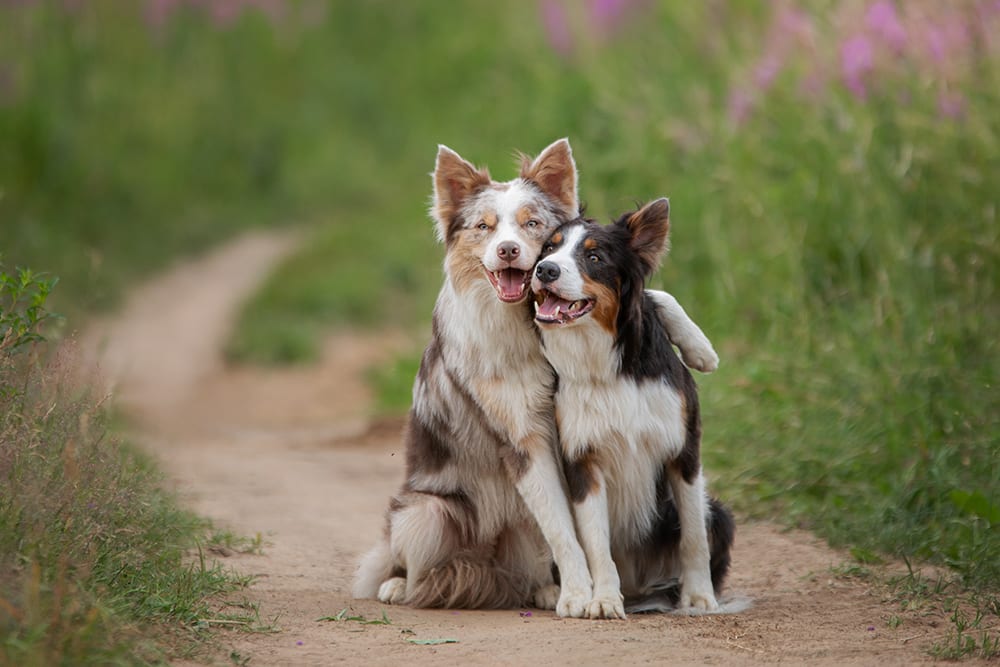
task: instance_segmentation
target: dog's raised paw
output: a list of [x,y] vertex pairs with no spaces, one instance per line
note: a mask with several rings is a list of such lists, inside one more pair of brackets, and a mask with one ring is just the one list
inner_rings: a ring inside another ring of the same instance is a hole
[[539,589],[535,592],[533,601],[536,608],[548,610],[556,610],[560,595],[560,587],[554,584],[550,584]]
[[403,604],[406,594],[406,579],[401,577],[394,577],[383,582],[379,588],[377,597],[379,601],[388,604]]
[[683,361],[690,368],[705,373],[711,373],[718,369],[719,358],[708,339],[704,337],[699,338],[689,338],[684,340],[683,345],[679,344]]

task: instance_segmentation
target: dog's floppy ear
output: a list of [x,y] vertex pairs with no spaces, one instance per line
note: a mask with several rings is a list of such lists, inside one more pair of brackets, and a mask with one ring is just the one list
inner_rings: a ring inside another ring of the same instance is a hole
[[661,258],[668,246],[669,221],[669,200],[665,198],[660,198],[644,206],[634,213],[627,216],[625,222],[631,237],[630,246],[643,263],[645,276],[651,274],[658,266]]
[[522,156],[520,176],[538,185],[560,208],[569,219],[579,216],[579,207],[577,191],[577,171],[568,139],[564,138],[556,141],[543,150],[533,161],[527,156]]
[[439,240],[450,242],[453,236],[460,226],[459,212],[465,200],[481,188],[489,184],[490,178],[487,169],[478,169],[465,160],[454,151],[443,145],[439,145],[433,177],[434,191],[432,214],[437,223],[436,229]]

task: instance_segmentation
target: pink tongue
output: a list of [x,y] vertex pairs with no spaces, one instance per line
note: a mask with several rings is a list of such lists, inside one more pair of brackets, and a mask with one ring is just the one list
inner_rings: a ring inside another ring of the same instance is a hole
[[537,314],[544,317],[555,318],[556,308],[560,307],[564,313],[569,309],[571,302],[561,299],[550,293],[546,297],[543,303],[538,306],[537,310]]
[[505,269],[500,272],[498,282],[505,296],[517,296],[523,291],[525,272],[517,269]]

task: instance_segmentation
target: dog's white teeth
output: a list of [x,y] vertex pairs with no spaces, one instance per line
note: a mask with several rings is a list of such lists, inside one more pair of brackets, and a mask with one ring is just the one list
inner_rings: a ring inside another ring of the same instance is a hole
[[574,301],[570,306],[569,310],[571,311],[578,310],[580,306],[580,302],[578,301]]
[[555,317],[559,317],[561,314],[561,306],[559,306],[557,305],[555,309],[554,315]]

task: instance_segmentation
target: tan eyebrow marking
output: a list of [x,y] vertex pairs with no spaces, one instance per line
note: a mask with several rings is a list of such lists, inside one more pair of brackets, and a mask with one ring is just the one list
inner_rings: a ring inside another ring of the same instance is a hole
[[515,215],[516,220],[518,224],[524,224],[529,220],[535,218],[535,212],[532,208],[528,207],[523,207],[518,209]]
[[592,250],[597,247],[597,243],[593,238],[589,238],[584,241],[584,248],[588,250]]
[[558,244],[562,243],[563,239],[563,237],[562,233],[557,233],[552,237],[551,242],[554,244]]

